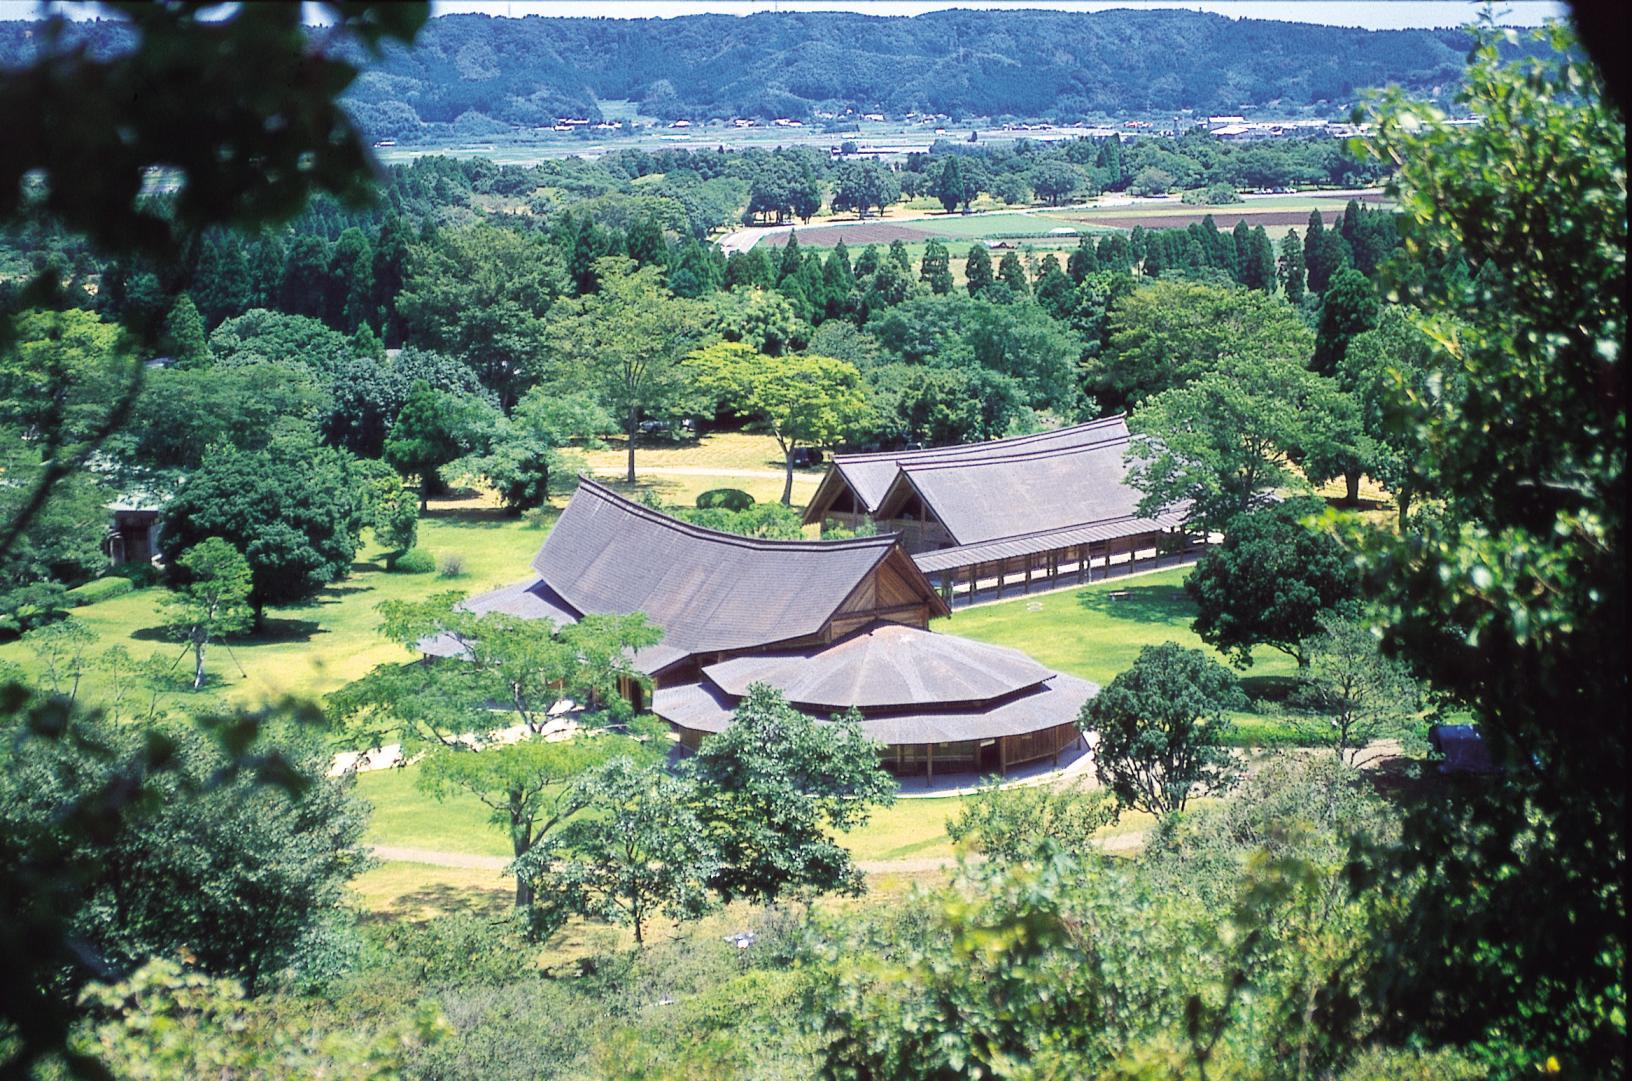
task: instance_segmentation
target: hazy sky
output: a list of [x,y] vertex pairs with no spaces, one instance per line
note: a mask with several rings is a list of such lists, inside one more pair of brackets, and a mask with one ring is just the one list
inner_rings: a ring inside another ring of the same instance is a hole
[[[742,15],[763,11],[850,11],[881,15],[913,15],[950,8],[993,9],[1041,9],[1079,11],[1172,8],[1210,11],[1243,18],[1258,18],[1382,29],[1460,25],[1473,20],[1483,4],[1466,0],[1383,0],[1345,3],[1332,0],[595,0],[432,0],[435,13],[478,12],[500,16],[540,15],[627,18],[664,18],[703,12]],[[1496,6],[1510,25],[1531,25],[1566,14],[1566,4],[1554,0],[1511,0]],[[43,5],[35,0],[0,0],[0,19],[36,18]],[[77,18],[97,15],[96,4],[51,4]]]

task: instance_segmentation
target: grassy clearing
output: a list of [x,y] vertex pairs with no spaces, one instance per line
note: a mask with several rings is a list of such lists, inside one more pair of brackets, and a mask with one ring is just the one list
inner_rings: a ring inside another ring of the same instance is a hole
[[[528,564],[546,534],[485,504],[478,497],[433,501],[431,514],[420,522],[420,544],[438,558],[458,554],[465,563],[460,578],[386,573],[381,550],[370,543],[360,552],[351,575],[305,604],[269,609],[265,631],[212,649],[208,664],[222,696],[233,704],[256,705],[289,695],[319,697],[365,674],[379,664],[408,659],[402,647],[379,637],[377,605],[385,600],[420,598],[437,591],[479,592],[526,577]],[[167,657],[180,654],[160,629],[159,603],[165,591],[154,587],[74,610],[74,615],[99,635],[103,648],[122,643],[137,658],[160,652]],[[18,642],[0,644],[0,658],[34,670],[34,656]],[[97,672],[85,681],[84,694],[93,700],[101,694]]]
[[357,776],[357,792],[374,807],[366,839],[371,844],[420,848],[436,851],[507,857],[512,854],[505,834],[490,821],[488,808],[472,796],[452,796],[439,802],[416,788],[418,766],[407,766],[364,773]]
[[[1142,647],[1170,641],[1208,652],[1225,661],[1189,629],[1196,611],[1182,584],[1189,568],[1174,568],[1127,580],[1116,580],[1052,593],[1019,597],[958,612],[939,623],[935,629],[1022,650],[1044,665],[1104,685],[1132,665]],[[1302,720],[1288,716],[1272,703],[1284,697],[1297,670],[1294,660],[1273,650],[1261,649],[1255,654],[1255,664],[1242,675],[1243,688],[1255,701],[1255,709],[1237,715],[1236,742],[1280,742],[1296,735]],[[1118,600],[1112,592],[1128,594]]]
[[[737,488],[748,492],[760,503],[780,500],[784,481],[784,461],[774,439],[768,435],[739,432],[717,432],[691,440],[652,439],[637,443],[635,485],[623,484],[627,462],[627,442],[619,436],[608,440],[608,448],[585,453],[591,473],[618,491],[637,497],[642,492],[651,491],[668,503],[691,506],[702,492],[717,488]],[[792,503],[802,507],[814,493],[824,471],[821,467],[795,470]]]

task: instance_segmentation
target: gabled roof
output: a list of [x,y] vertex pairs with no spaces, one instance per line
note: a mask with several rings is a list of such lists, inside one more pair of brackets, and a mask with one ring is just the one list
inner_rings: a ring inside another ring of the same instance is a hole
[[863,710],[982,703],[1042,684],[1056,674],[1016,650],[897,624],[878,622],[834,644],[791,651],[739,656],[704,667],[703,674],[728,695],[743,697],[752,683],[766,683],[780,690],[795,705],[838,713],[852,707]]
[[819,522],[831,502],[846,484],[869,513],[875,513],[901,468],[909,464],[936,461],[974,461],[1024,452],[1084,445],[1117,436],[1126,437],[1128,433],[1125,415],[1118,415],[1056,430],[978,443],[908,451],[837,455],[807,508],[806,523]]
[[1124,459],[1131,437],[1125,434],[1104,436],[1087,444],[970,460],[947,460],[904,463],[881,503],[877,515],[884,520],[895,516],[897,510],[915,494],[960,546],[1135,516],[1141,493],[1125,484],[1127,467]]
[[[569,607],[584,614],[644,613],[666,632],[661,648],[675,656],[755,648],[801,638],[818,632],[870,574],[899,548],[894,534],[839,541],[775,541],[743,537],[688,524],[621,497],[584,478],[532,564],[543,583]],[[938,615],[946,612],[945,602],[904,554],[895,565]]]

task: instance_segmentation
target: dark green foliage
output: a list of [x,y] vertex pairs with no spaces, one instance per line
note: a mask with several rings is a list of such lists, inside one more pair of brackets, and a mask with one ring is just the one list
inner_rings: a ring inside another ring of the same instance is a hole
[[700,509],[709,509],[718,508],[734,512],[745,511],[756,503],[754,497],[748,493],[738,489],[724,488],[705,491],[697,497],[696,506]]
[[770,904],[785,896],[833,892],[860,894],[864,888],[861,873],[836,837],[866,823],[874,807],[892,804],[896,783],[880,766],[877,745],[868,740],[853,716],[822,725],[789,705],[781,694],[764,685],[754,685],[742,701],[724,732],[704,739],[687,766],[687,775],[696,785],[695,813],[719,861],[707,883],[725,901],[743,898]]
[[435,389],[423,380],[415,382],[403,407],[391,427],[383,448],[384,459],[406,477],[418,477],[421,489],[421,509],[425,510],[429,496],[445,490],[446,485],[440,473],[442,467],[475,450],[484,442],[493,421],[493,410],[477,397],[457,395]]
[[1253,647],[1264,644],[1295,658],[1301,667],[1309,662],[1310,639],[1322,633],[1321,618],[1334,614],[1352,614],[1359,598],[1359,577],[1352,558],[1330,534],[1310,530],[1303,522],[1324,509],[1318,500],[1293,499],[1238,515],[1229,522],[1223,543],[1207,551],[1185,582],[1185,588],[1199,610],[1192,629],[1205,641],[1231,657],[1241,667],[1251,666]]
[[427,574],[436,571],[435,556],[424,548],[411,548],[390,561],[389,569],[392,573],[407,574]]
[[977,242],[970,249],[967,255],[965,267],[966,287],[970,296],[978,296],[992,284],[993,272],[990,256],[985,245]]
[[1202,652],[1170,643],[1142,648],[1134,664],[1084,705],[1079,722],[1084,731],[1097,736],[1094,748],[1096,775],[1115,795],[1120,805],[1159,815],[1182,811],[1198,787],[1216,794],[1232,786],[1240,765],[1224,746],[1230,723],[1227,711],[1245,708],[1246,699],[1232,673]]
[[116,576],[107,575],[66,591],[66,596],[72,606],[79,607],[95,603],[132,592],[136,587],[130,579]]
[[250,563],[254,585],[251,600],[259,626],[267,604],[285,604],[309,598],[350,571],[363,523],[362,496],[346,455],[299,440],[287,440],[255,452],[221,446],[209,452],[165,510],[160,543],[166,558],[173,563],[183,551],[210,537],[220,537],[238,549]]
[[[1423,805],[1407,823],[1405,844],[1381,861],[1380,891],[1410,879],[1426,885],[1386,936],[1375,982],[1391,1033],[1424,1033],[1479,1051],[1497,1077],[1533,1074],[1554,1054],[1563,1073],[1609,1077],[1625,1071],[1627,667],[1626,405],[1622,364],[1626,329],[1625,117],[1562,27],[1537,32],[1549,52],[1541,63],[1503,64],[1503,33],[1486,26],[1468,73],[1464,107],[1484,117],[1478,128],[1451,128],[1395,93],[1373,113],[1376,152],[1401,163],[1402,226],[1412,250],[1465,259],[1474,274],[1441,283],[1458,291],[1399,283],[1430,338],[1455,345],[1431,347],[1426,385],[1450,390],[1407,400],[1404,418],[1414,431],[1411,474],[1431,484],[1439,505],[1412,512],[1401,530],[1357,530],[1368,585],[1382,603],[1385,641],[1437,690],[1467,703],[1503,775]],[[1443,995],[1446,987],[1480,1008],[1471,1014]]]
[[[54,915],[67,921],[84,951],[83,964],[50,975],[74,985],[99,974],[97,960],[121,969],[149,957],[187,953],[202,970],[240,978],[252,992],[314,953],[331,926],[347,880],[368,865],[361,841],[367,812],[351,795],[349,782],[325,779],[328,755],[321,742],[292,729],[255,741],[255,754],[280,757],[296,785],[289,790],[263,786],[250,774],[217,776],[231,761],[220,748],[190,729],[117,724],[73,713],[67,739],[42,739],[14,715],[6,720],[0,806],[7,842],[1,855],[7,882],[38,871],[42,860],[62,867]],[[125,771],[142,756],[143,742],[168,748],[168,768],[139,781],[147,795],[113,823],[108,835],[80,836],[58,828],[62,810],[107,796],[132,779]],[[13,920],[30,921],[40,913],[10,908]]]
[[1357,270],[1345,269],[1334,275],[1322,297],[1321,312],[1311,367],[1323,375],[1333,375],[1341,363],[1349,343],[1355,336],[1375,327],[1378,310],[1377,298],[1370,282]]

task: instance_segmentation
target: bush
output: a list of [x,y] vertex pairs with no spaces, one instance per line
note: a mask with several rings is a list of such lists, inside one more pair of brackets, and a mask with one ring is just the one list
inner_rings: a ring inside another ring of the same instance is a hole
[[149,561],[132,561],[113,565],[105,572],[104,577],[118,577],[128,579],[136,590],[158,585],[164,577],[164,569]]
[[461,578],[465,573],[465,562],[462,555],[455,553],[443,557],[438,567],[438,573],[441,578]]
[[743,511],[754,505],[756,501],[752,495],[743,490],[732,488],[721,488],[703,492],[697,497],[696,505],[698,509],[713,509],[717,508],[735,512]]
[[430,573],[436,570],[436,564],[433,554],[422,548],[414,548],[397,557],[388,567],[389,572],[407,574],[421,574]]
[[67,596],[74,607],[84,606],[133,592],[136,587],[130,579],[116,576],[105,576],[67,591]]
[[546,506],[529,509],[522,516],[527,529],[543,529],[549,526],[555,519],[557,515],[553,508]]

